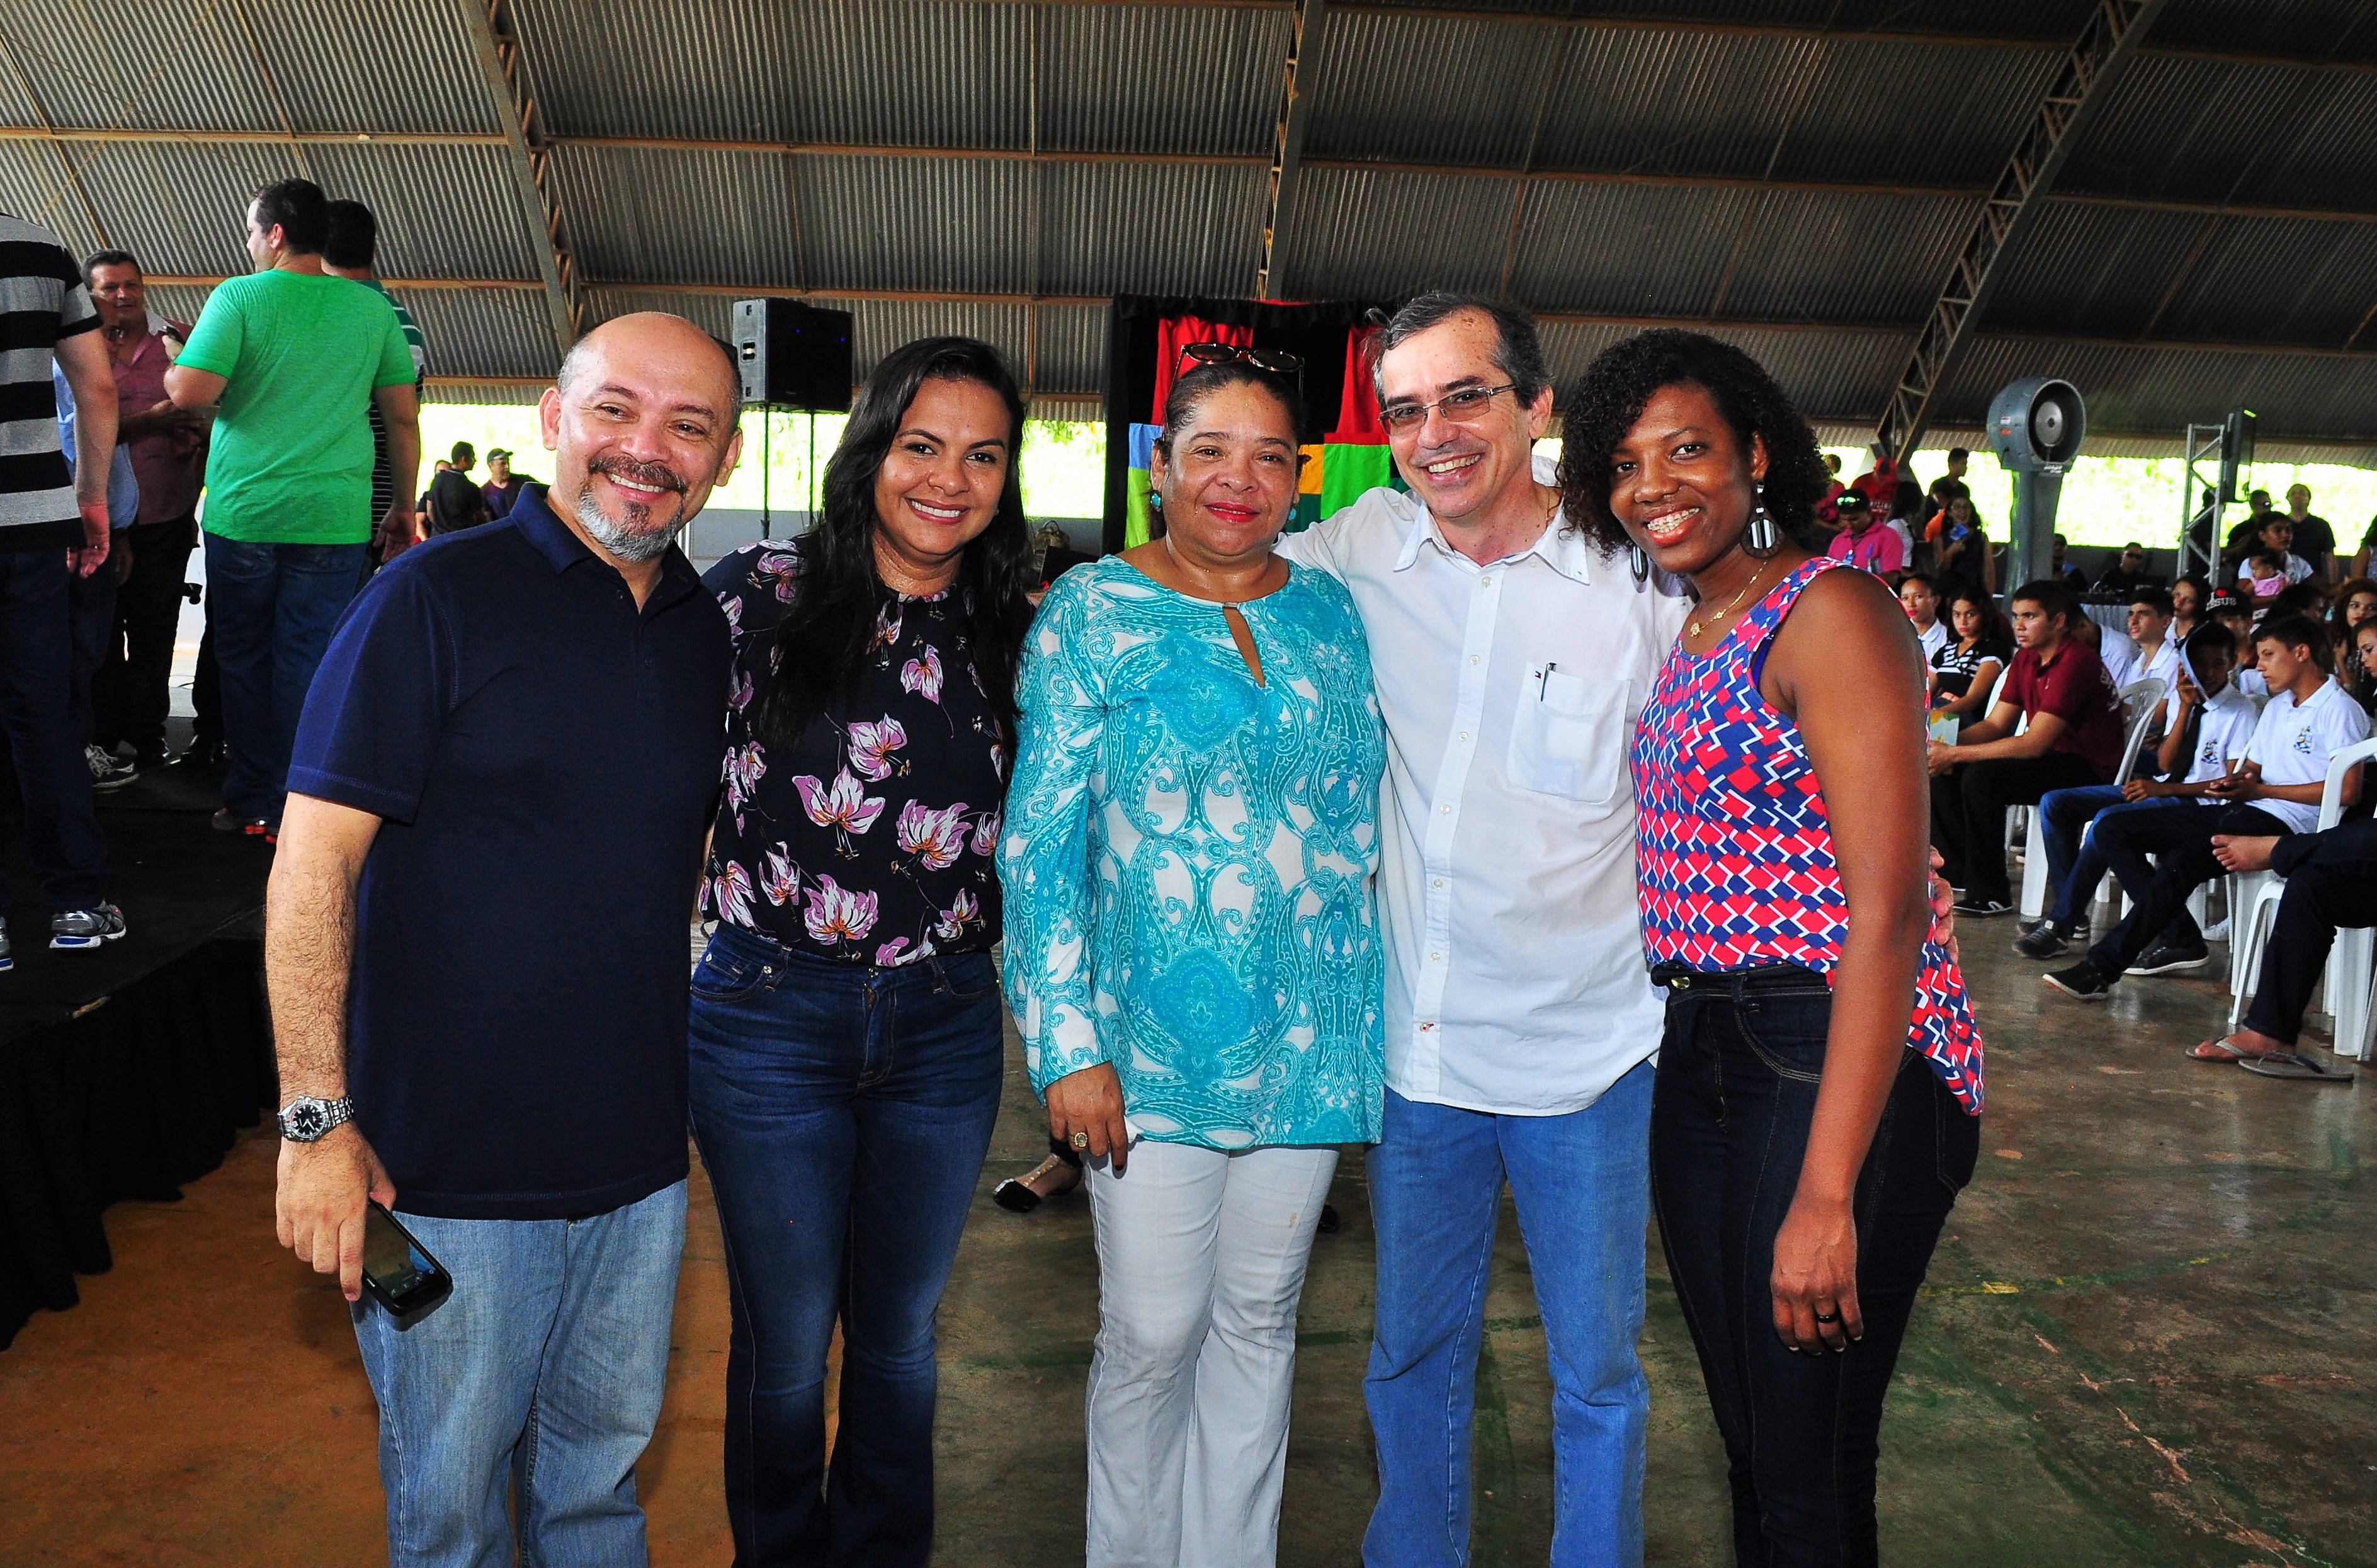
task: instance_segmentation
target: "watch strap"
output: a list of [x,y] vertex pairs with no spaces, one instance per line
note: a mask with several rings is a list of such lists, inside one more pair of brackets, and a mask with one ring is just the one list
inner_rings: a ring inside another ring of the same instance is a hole
[[317,1142],[340,1124],[353,1119],[353,1102],[348,1095],[327,1100],[307,1095],[294,1098],[278,1113],[277,1119],[282,1137],[288,1141],[303,1143]]

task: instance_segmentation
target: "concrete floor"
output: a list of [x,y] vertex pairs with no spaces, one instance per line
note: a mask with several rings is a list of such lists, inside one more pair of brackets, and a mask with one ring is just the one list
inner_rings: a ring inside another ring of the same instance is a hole
[[[2088,1010],[2043,990],[2002,921],[1965,932],[1990,1053],[1992,1107],[1979,1176],[1953,1215],[1916,1320],[1885,1427],[1881,1504],[1884,1558],[1902,1564],[2377,1564],[2377,1205],[2361,1167],[2377,1163],[2368,1085],[2338,1090],[2273,1082],[2179,1058],[2226,1012],[2218,987],[2189,980],[2127,981],[2111,1004]],[[0,1563],[252,1564],[382,1562],[372,1406],[336,1294],[271,1245],[271,1142],[255,1135],[180,1204],[121,1204],[108,1217],[119,1263],[68,1313],[38,1317],[0,1360]],[[1019,1219],[988,1204],[989,1187],[1038,1159],[1038,1114],[1018,1071],[943,1315],[939,1562],[1031,1568],[1081,1562],[1081,1393],[1096,1306],[1086,1207],[1071,1199]],[[1345,1230],[1319,1240],[1306,1299],[1281,1560],[1289,1565],[1352,1563],[1375,1483],[1358,1384],[1371,1314],[1371,1247],[1358,1160],[1345,1162],[1334,1195]],[[1544,1345],[1514,1228],[1506,1221],[1479,1379],[1477,1563],[1542,1563],[1547,1552],[1549,1454]],[[718,1485],[725,1313],[716,1226],[697,1192],[664,1424],[640,1474],[658,1564],[728,1562]],[[1727,1562],[1722,1466],[1687,1339],[1653,1249],[1646,1359],[1654,1393],[1645,1512],[1653,1562]]]

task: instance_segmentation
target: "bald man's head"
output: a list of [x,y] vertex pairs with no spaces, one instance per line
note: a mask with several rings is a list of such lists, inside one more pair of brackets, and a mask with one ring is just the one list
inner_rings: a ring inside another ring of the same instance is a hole
[[587,333],[566,355],[555,386],[540,402],[543,444],[557,455],[551,499],[555,511],[576,521],[592,543],[621,562],[647,561],[665,551],[674,533],[698,513],[711,490],[728,477],[739,454],[739,379],[726,348],[682,317],[651,311],[617,317]]
[[712,362],[723,379],[722,406],[733,411],[740,406],[740,377],[731,349],[684,317],[665,312],[638,312],[612,318],[581,336],[564,356],[555,383],[567,394],[573,380],[584,374],[588,365],[615,355],[639,359],[658,355]]

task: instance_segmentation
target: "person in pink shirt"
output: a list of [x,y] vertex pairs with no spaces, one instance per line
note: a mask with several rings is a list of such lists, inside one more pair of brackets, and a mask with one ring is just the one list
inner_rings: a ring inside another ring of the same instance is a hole
[[1852,486],[1834,499],[1844,527],[1828,547],[1830,556],[1878,575],[1905,569],[1908,562],[1905,536],[1883,521],[1865,492]]
[[121,412],[119,438],[128,446],[140,499],[135,523],[121,535],[118,557],[109,565],[118,572],[117,624],[95,684],[93,741],[112,753],[126,742],[136,749],[136,768],[150,769],[164,762],[168,688],[187,561],[197,537],[196,511],[209,416],[175,408],[164,395],[163,377],[191,329],[148,310],[141,266],[128,251],[101,250],[85,260],[83,270],[110,353]]

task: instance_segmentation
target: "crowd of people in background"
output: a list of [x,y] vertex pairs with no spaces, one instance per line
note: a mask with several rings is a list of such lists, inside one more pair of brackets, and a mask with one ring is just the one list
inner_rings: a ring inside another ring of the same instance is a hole
[[[2290,885],[2252,987],[2252,1009],[2240,1031],[2190,1047],[2192,1060],[2237,1063],[2263,1076],[2347,1083],[2351,1071],[2297,1048],[2304,1013],[2338,927],[2377,923],[2377,902],[2351,880],[2377,843],[2359,813],[2366,767],[2347,769],[2330,790],[2330,760],[2368,737],[2377,704],[2377,582],[2363,574],[2377,522],[2354,558],[2339,558],[2333,527],[2311,511],[2309,486],[2290,486],[2284,513],[2258,488],[2221,549],[2217,579],[2156,574],[2143,544],[2132,540],[2092,582],[2068,557],[2060,533],[2048,574],[2000,601],[1985,588],[1949,575],[1941,545],[1975,525],[1958,452],[1921,501],[1933,511],[1919,535],[1936,546],[1928,561],[1904,517],[1922,518],[1895,470],[1879,451],[1873,471],[1845,485],[1834,473],[1827,503],[1839,526],[1829,553],[1893,582],[1929,666],[1933,832],[1965,917],[1985,919],[2014,912],[2006,853],[2008,811],[2025,807],[2039,813],[2049,909],[2022,924],[2016,952],[2046,962],[2087,946],[2084,958],[2043,976],[2049,987],[2084,1001],[2102,1000],[2122,978],[2198,973],[2214,963],[2205,934],[2187,905],[2198,888],[2228,873],[2313,868],[2299,893]],[[2088,947],[2107,872],[2132,905]],[[1990,546],[1980,535],[1972,560],[1987,562]],[[1893,497],[1886,521],[1874,498]]]

